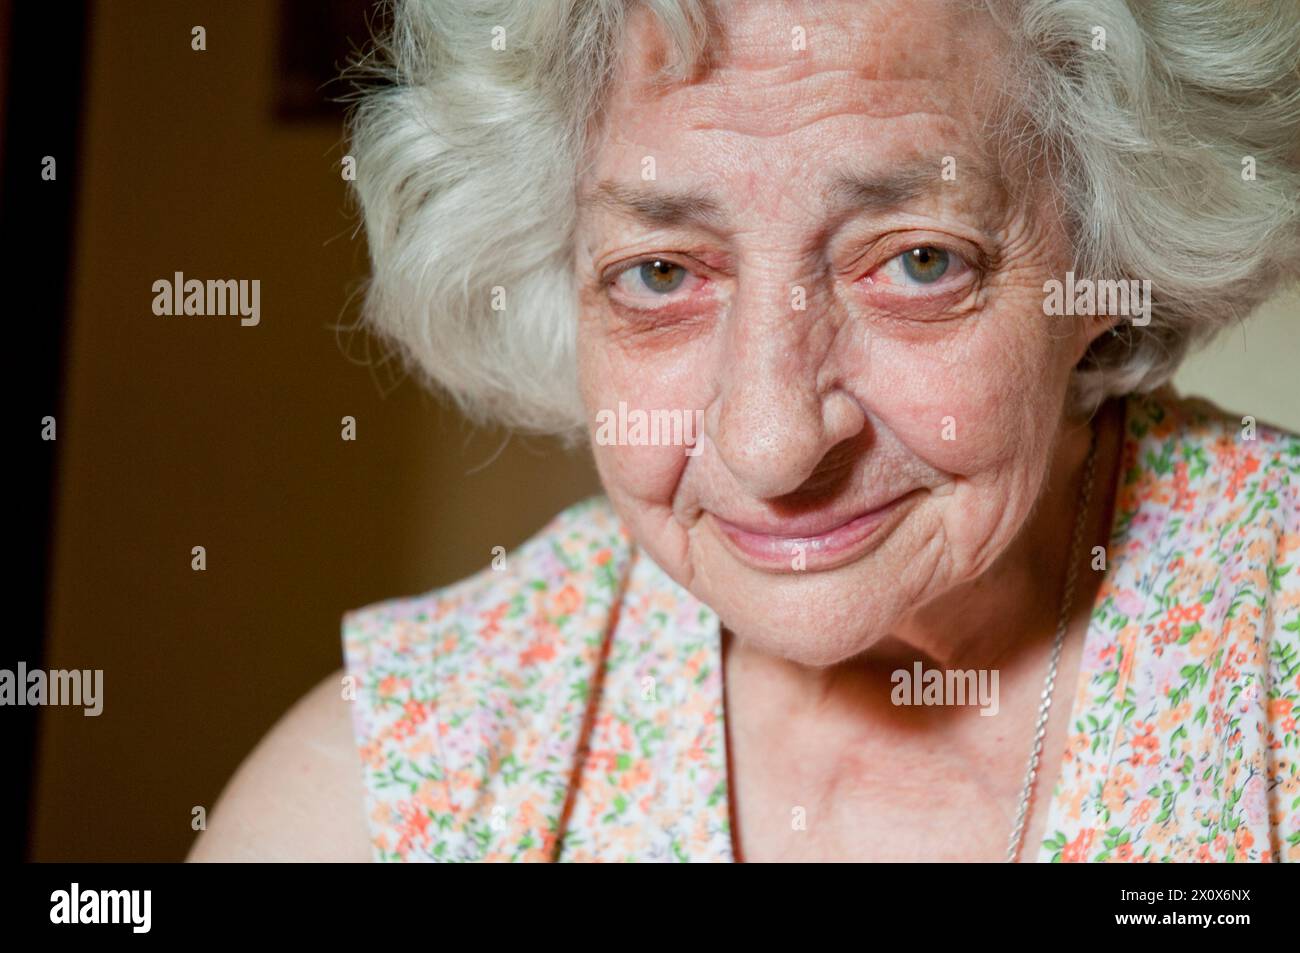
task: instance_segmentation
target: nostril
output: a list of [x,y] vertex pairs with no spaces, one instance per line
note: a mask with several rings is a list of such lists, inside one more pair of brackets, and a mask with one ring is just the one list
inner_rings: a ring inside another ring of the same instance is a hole
[[802,485],[779,502],[795,506],[805,505],[808,500],[821,500],[836,496],[850,481],[867,449],[868,441],[863,433],[837,444],[828,451]]

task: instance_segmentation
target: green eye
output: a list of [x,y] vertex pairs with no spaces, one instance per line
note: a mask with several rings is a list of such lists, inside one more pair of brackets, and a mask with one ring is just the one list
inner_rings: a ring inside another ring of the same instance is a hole
[[687,274],[686,269],[672,262],[656,259],[642,264],[639,268],[640,280],[646,288],[658,294],[666,294],[675,290],[682,282]]
[[908,251],[901,256],[904,271],[910,279],[922,283],[932,283],[944,275],[948,269],[950,261],[948,252],[932,246],[922,246]]

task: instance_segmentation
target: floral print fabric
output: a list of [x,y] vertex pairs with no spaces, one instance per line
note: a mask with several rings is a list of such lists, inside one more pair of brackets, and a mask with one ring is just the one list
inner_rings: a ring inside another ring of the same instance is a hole
[[1196,402],[1131,397],[1105,579],[1092,615],[1061,777],[1055,786],[1049,832],[1039,859],[1062,861],[1300,861],[1300,774],[1295,761],[1300,745],[1295,719],[1300,693],[1300,613],[1300,437],[1262,426],[1249,439],[1242,422]]
[[[598,496],[568,509],[506,559],[505,566],[421,596],[390,600],[344,616],[346,670],[355,680],[354,724],[364,775],[374,858],[385,861],[732,861],[719,623],[715,613],[674,582],[630,540],[608,502]],[[1046,840],[1036,849],[1039,861],[1259,861],[1300,859],[1300,777],[1295,717],[1300,689],[1300,437],[1261,425],[1247,440],[1240,421],[1167,394],[1129,397],[1107,573],[1096,602],[1073,697],[1067,750],[1052,792]]]

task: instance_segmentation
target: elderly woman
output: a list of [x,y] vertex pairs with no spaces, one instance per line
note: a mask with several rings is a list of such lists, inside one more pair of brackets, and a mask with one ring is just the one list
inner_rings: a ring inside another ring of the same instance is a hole
[[347,665],[286,716],[236,777],[195,856],[409,860],[810,860],[1263,861],[1300,859],[1295,707],[1300,690],[1300,439],[1249,417],[1180,399],[1164,386],[1190,346],[1243,317],[1300,269],[1300,9],[1293,0],[711,2],[704,0],[427,0],[398,5],[381,84],[361,97],[352,139],[374,271],[366,315],[424,374],[475,418],[586,438],[607,495],[567,509],[530,541],[457,585],[349,613],[343,626]]

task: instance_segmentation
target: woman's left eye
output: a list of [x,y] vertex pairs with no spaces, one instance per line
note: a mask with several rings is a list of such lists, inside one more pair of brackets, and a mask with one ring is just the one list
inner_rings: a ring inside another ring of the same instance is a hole
[[945,279],[950,281],[963,275],[969,266],[956,254],[935,246],[924,245],[915,247],[891,259],[867,277],[868,283],[917,288],[925,288],[943,283]]

